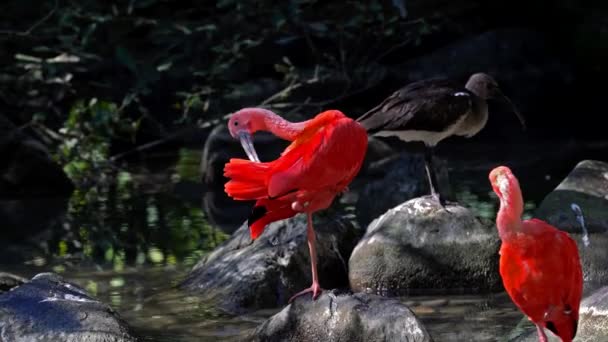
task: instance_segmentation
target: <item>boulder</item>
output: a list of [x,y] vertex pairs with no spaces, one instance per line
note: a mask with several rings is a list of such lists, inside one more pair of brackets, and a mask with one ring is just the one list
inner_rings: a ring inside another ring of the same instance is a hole
[[428,291],[428,289],[441,290],[448,292],[470,292],[501,289],[502,285],[498,271],[498,251],[500,243],[496,230],[492,225],[482,223],[471,210],[454,203],[448,203],[445,210],[435,201],[427,196],[410,200],[390,210],[370,224],[366,233],[354,249],[349,261],[349,278],[352,291],[368,291],[391,295],[396,295]]
[[[584,278],[587,286],[595,284],[608,284],[608,251],[605,247],[608,243],[608,237],[606,233],[608,229],[608,163],[598,161],[586,160],[579,162],[576,166],[560,184],[549,194],[545,197],[536,211],[535,216],[546,221],[562,230],[566,231],[574,238],[578,245],[583,269]],[[583,232],[574,212],[571,208],[572,203],[579,205],[584,218],[584,222],[589,234],[589,246],[585,246],[582,240]]]
[[73,190],[73,185],[61,167],[53,161],[47,148],[36,140],[28,136],[0,113],[0,155],[3,161],[0,165],[0,197],[6,198],[69,195]]
[[[577,342],[591,342],[608,341],[608,285],[600,288],[582,300],[579,313],[579,321],[577,333],[575,340]],[[508,338],[509,342],[538,342],[536,328],[525,317],[517,328],[512,331]],[[550,342],[558,342],[561,340],[547,330],[546,332]]]
[[415,342],[432,341],[431,337],[422,324],[408,307],[396,300],[363,293],[349,294],[339,294],[335,291],[327,291],[313,301],[305,297],[299,298],[275,315],[270,318],[257,328],[249,340],[262,342],[281,341],[296,341],[300,342],[315,341],[387,342],[408,341]]
[[[425,169],[424,155],[419,153],[410,153],[406,151],[397,154],[393,154],[381,159],[369,163],[360,178],[351,188],[357,195],[356,208],[358,221],[362,226],[366,226],[373,220],[397,205],[413,198],[431,193],[430,191]],[[451,193],[445,161],[435,158],[434,163],[441,193],[447,198],[451,198]]]
[[[230,312],[240,312],[250,309],[278,307],[284,305],[291,296],[311,284],[310,262],[306,236],[306,222],[304,214],[292,218],[270,224],[259,238],[252,241],[246,223],[242,226],[226,241],[198,263],[189,274],[181,287],[195,292],[217,303],[218,307]],[[327,289],[348,286],[347,260],[362,232],[353,222],[354,218],[340,217],[336,214],[314,215],[314,223],[317,239],[318,270],[321,286]]]
[[90,296],[82,289],[75,285],[66,282],[60,276],[50,273],[43,273],[37,275],[27,282],[7,292],[0,295],[0,335],[3,341],[25,342],[34,341],[78,342],[82,341],[93,342],[133,342],[137,339],[131,334],[130,329],[121,319],[116,312],[107,305],[100,302]]

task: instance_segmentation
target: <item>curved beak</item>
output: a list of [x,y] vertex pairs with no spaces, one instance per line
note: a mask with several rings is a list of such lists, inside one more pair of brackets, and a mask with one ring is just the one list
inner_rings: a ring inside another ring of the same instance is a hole
[[244,130],[237,133],[238,137],[238,138],[245,152],[250,160],[256,162],[260,162],[260,160],[254,147],[251,134]]
[[520,122],[524,131],[526,128],[526,124],[525,119],[510,99],[505,95],[502,92],[499,88],[495,88],[495,94],[497,98],[502,100],[506,103],[510,105],[515,115],[516,115]]

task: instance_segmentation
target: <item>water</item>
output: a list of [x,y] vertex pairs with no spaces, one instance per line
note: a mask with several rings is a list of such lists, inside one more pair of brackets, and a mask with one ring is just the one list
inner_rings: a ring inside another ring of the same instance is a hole
[[[53,271],[78,284],[102,301],[114,307],[145,341],[170,341],[183,342],[206,341],[242,341],[255,327],[280,309],[266,310],[235,317],[220,312],[210,303],[204,302],[175,288],[197,261],[228,237],[232,227],[219,227],[209,224],[209,218],[202,208],[198,150],[180,150],[179,153],[156,154],[109,175],[102,175],[98,183],[79,188],[70,199],[0,200],[3,215],[10,212],[10,219],[3,218],[6,232],[28,231],[26,239],[8,236],[0,244],[0,250],[7,254],[0,258],[0,270],[30,277],[37,273]],[[522,316],[504,293],[472,295],[432,295],[401,298],[420,318],[436,341],[494,341],[504,336],[518,324]],[[456,149],[449,152],[450,177],[456,199],[474,209],[483,218],[493,220],[498,203],[487,183],[487,172],[492,167],[505,162],[509,156],[499,152],[487,153],[485,147],[476,147],[477,155],[468,146],[465,154]],[[576,149],[569,154],[562,149],[554,147],[540,159],[538,148],[520,147],[517,162],[507,164],[526,173],[518,174],[526,200],[526,216],[530,216],[540,201],[567,173],[581,159],[588,156]],[[518,151],[516,146],[509,146],[509,151]]]

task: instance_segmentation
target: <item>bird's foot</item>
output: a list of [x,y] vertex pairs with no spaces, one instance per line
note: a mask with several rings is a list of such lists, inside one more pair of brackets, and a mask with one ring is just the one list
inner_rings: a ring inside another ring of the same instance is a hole
[[297,293],[290,298],[288,302],[290,303],[298,297],[312,292],[312,299],[314,300],[321,294],[323,290],[320,286],[318,282],[313,282],[313,284],[308,288],[304,290]]
[[432,193],[431,196],[431,198],[439,204],[442,208],[444,210],[449,213],[449,211],[446,207],[446,203],[447,204],[444,198],[439,195],[441,194],[437,193]]

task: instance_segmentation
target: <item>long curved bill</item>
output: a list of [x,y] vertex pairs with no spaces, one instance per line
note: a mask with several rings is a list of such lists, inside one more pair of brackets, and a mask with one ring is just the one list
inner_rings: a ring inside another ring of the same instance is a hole
[[505,102],[510,105],[515,115],[516,115],[520,122],[524,131],[526,128],[526,124],[525,119],[510,99],[499,90],[498,91],[498,96]]
[[245,152],[250,160],[256,162],[260,162],[260,160],[254,147],[251,135],[246,131],[242,131],[238,133],[238,138]]

